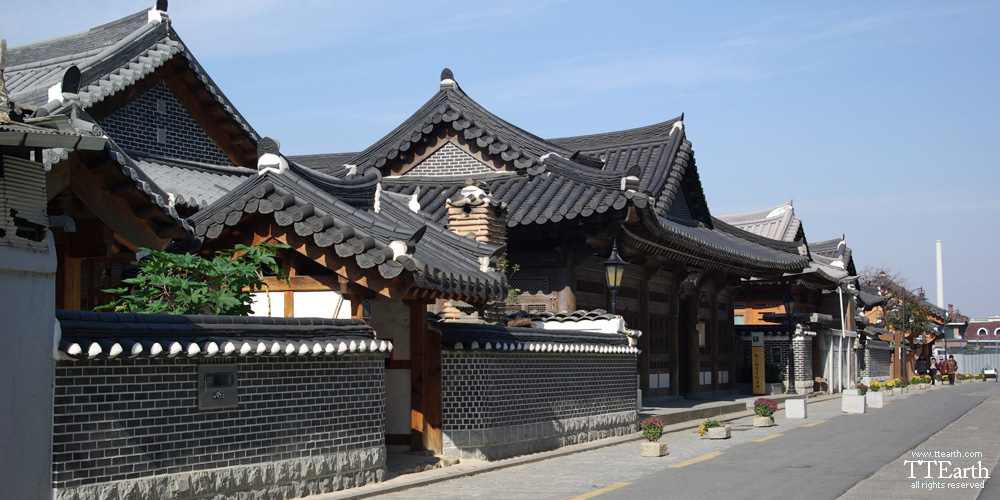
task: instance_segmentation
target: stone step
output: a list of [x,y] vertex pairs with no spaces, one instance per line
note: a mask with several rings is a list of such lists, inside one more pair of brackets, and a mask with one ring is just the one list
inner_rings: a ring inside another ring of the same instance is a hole
[[387,455],[387,468],[389,473],[398,475],[415,473],[440,468],[451,466],[460,463],[460,458],[449,455],[428,455],[416,453],[401,453],[389,452]]

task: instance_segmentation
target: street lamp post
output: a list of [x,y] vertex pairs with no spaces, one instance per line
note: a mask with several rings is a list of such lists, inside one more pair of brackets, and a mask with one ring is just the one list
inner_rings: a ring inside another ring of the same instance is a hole
[[789,372],[788,376],[789,382],[788,388],[786,394],[797,394],[796,388],[795,371],[795,360],[794,335],[792,317],[793,313],[792,310],[795,300],[791,292],[790,286],[788,292],[783,301],[787,318],[789,337]]
[[626,263],[619,255],[617,251],[617,242],[614,241],[612,251],[609,257],[603,264],[605,269],[606,281],[607,286],[611,293],[611,313],[616,315],[616,295],[621,285],[625,269]]

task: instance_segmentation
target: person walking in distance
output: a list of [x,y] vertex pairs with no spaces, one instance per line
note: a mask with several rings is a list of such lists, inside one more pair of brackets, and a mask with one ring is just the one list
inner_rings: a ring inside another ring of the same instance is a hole
[[948,368],[948,373],[949,385],[954,385],[956,375],[958,371],[957,361],[955,360],[953,355],[949,355],[949,358],[946,363]]
[[931,385],[936,385],[936,377],[938,373],[938,367],[937,360],[931,356],[929,367],[929,372],[931,379]]
[[919,354],[915,363],[915,370],[918,375],[922,376],[927,375],[930,369],[930,365],[927,359],[924,354]]
[[937,367],[942,377],[942,381],[943,385],[947,380],[948,370],[948,365],[946,360],[944,356],[940,356],[937,365]]

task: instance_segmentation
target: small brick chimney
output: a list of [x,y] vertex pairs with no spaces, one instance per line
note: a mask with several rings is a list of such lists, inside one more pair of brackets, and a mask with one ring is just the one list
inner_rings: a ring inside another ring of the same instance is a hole
[[470,178],[463,189],[458,194],[447,201],[448,215],[448,226],[450,230],[460,235],[473,238],[478,242],[496,246],[502,246],[506,244],[506,224],[507,206],[487,192],[485,184],[475,182]]

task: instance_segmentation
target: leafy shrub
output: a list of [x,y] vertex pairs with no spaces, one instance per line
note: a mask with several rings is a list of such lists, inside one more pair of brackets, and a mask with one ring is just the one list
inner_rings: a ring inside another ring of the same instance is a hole
[[756,414],[760,416],[767,417],[772,416],[777,410],[777,404],[774,400],[767,398],[759,398],[754,401],[754,409]]
[[138,262],[139,271],[137,277],[121,280],[127,286],[103,291],[121,296],[113,302],[97,308],[123,312],[155,314],[198,314],[247,316],[251,311],[252,292],[264,289],[263,271],[267,270],[281,277],[274,256],[278,248],[288,248],[287,245],[260,244],[254,246],[238,245],[230,250],[219,251],[210,259],[194,254],[181,254],[145,249],[150,254]]
[[859,391],[861,395],[865,395],[869,389],[867,385],[858,383],[856,387]]

